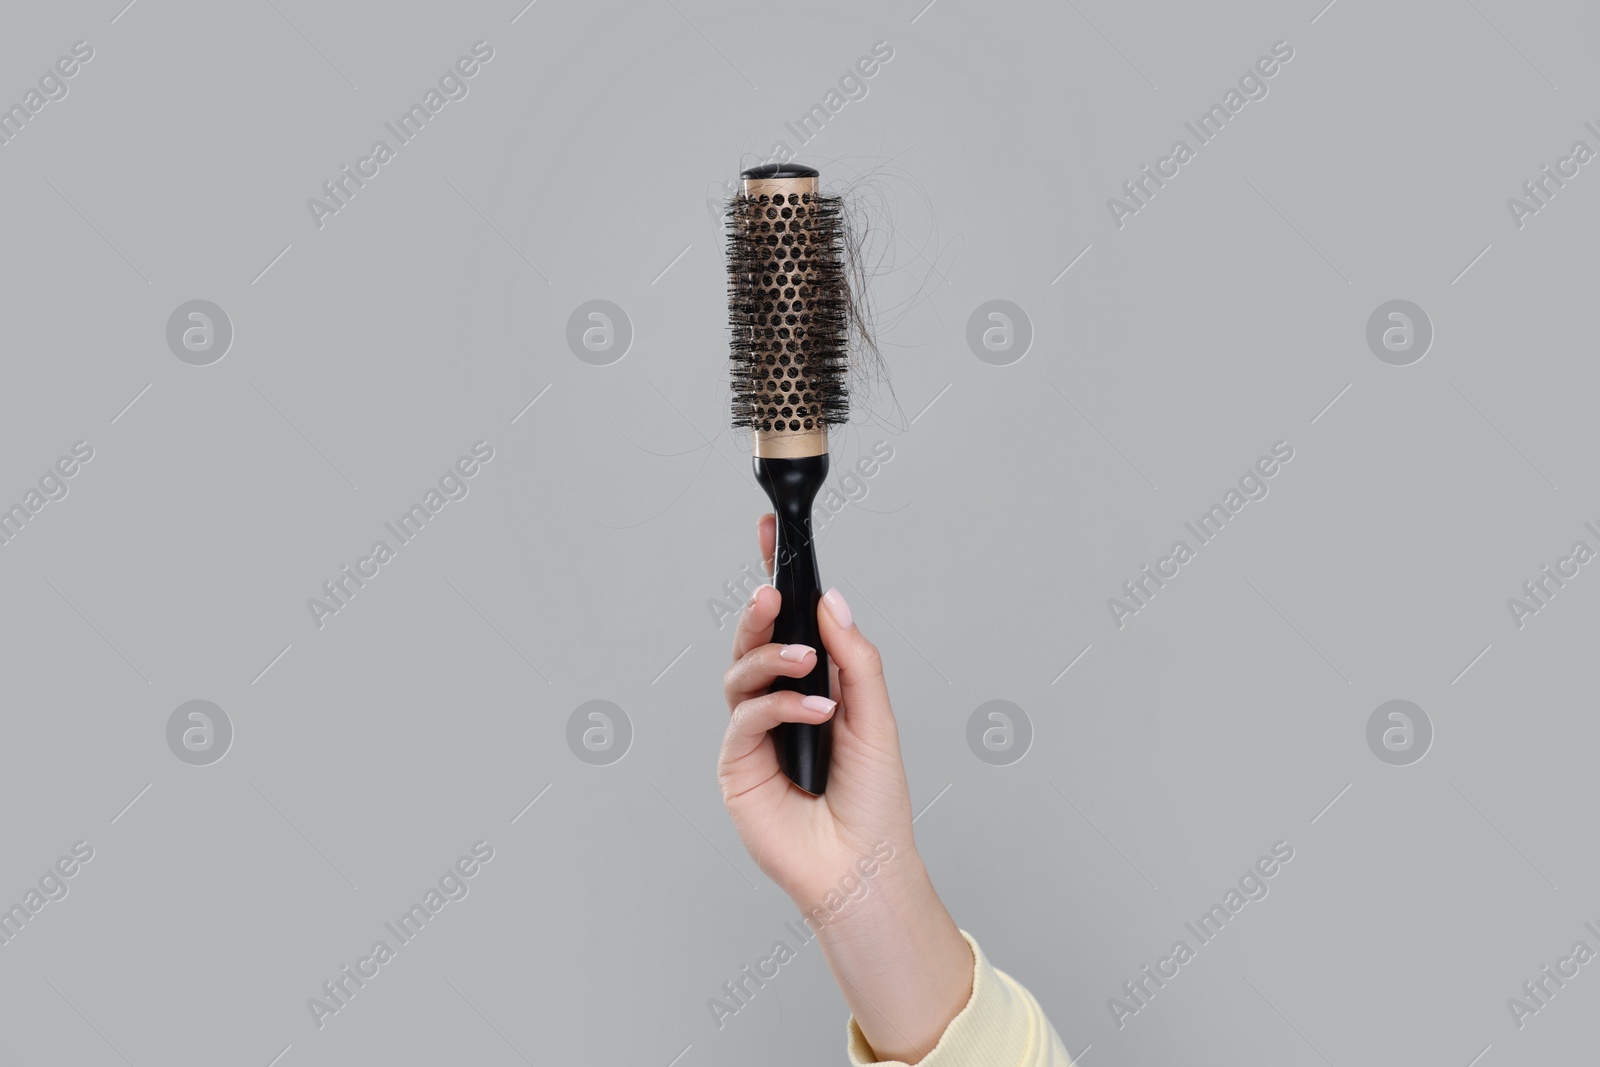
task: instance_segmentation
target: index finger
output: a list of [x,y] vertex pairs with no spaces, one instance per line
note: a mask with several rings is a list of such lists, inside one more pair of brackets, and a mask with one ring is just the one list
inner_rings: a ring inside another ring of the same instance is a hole
[[758,521],[758,539],[766,573],[770,578],[774,573],[774,565],[776,530],[776,515],[769,513],[761,517]]
[[[733,660],[736,662],[752,649],[770,643],[773,626],[782,595],[765,593],[767,586],[760,586],[741,613],[733,648]],[[758,538],[766,573],[769,577],[773,574],[776,534],[776,516],[769,512],[758,519]],[[762,601],[770,595],[773,603],[759,610]]]
[[752,649],[771,643],[774,625],[781,602],[781,595],[771,586],[764,584],[758,587],[755,594],[741,612],[733,646],[733,661],[737,662]]

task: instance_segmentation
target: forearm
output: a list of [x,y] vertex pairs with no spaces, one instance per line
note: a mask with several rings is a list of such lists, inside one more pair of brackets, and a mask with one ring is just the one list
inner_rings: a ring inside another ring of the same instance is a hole
[[913,852],[886,864],[867,895],[819,930],[819,941],[858,1026],[879,1059],[916,1064],[928,1054],[971,996],[974,961],[971,949],[937,895],[919,857]]

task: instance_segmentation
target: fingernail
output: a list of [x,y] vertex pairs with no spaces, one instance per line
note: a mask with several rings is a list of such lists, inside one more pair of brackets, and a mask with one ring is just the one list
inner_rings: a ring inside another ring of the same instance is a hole
[[853,617],[850,609],[846,601],[836,588],[831,588],[822,598],[836,624],[844,629],[849,629],[853,624]]
[[801,707],[809,711],[821,713],[831,712],[837,703],[832,700],[821,696],[811,695],[805,697],[800,701]]
[[764,590],[770,587],[765,584],[759,584],[752,594],[749,601],[752,605],[758,603]]
[[779,653],[781,659],[791,662],[800,662],[815,652],[814,648],[801,644],[791,644],[783,647]]

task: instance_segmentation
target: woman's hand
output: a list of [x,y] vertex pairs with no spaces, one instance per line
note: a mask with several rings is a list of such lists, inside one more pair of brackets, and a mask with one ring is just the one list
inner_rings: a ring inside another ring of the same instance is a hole
[[[775,677],[803,678],[815,668],[816,649],[769,644],[782,597],[774,587],[762,585],[742,612],[734,642],[734,663],[725,676],[725,695],[732,717],[723,744],[718,769],[724,800],[746,847],[759,866],[802,908],[815,905],[883,841],[902,858],[913,853],[911,804],[878,652],[853,624],[849,607],[836,589],[825,594],[818,613],[820,630],[830,658],[831,701],[787,691],[768,691]],[[833,719],[832,759],[826,794],[818,798],[794,786],[781,771],[770,731],[781,722],[822,723]],[[758,526],[762,551],[770,574],[774,545],[774,521],[766,515]]]
[[[725,804],[748,851],[760,867],[809,915],[859,1027],[880,1058],[916,1063],[924,1057],[971,995],[972,952],[934,891],[914,846],[910,797],[878,650],[854,624],[848,604],[836,589],[828,591],[818,609],[819,628],[829,657],[832,701],[769,688],[776,677],[803,677],[814,668],[816,650],[769,643],[781,598],[777,590],[763,584],[743,610],[734,643],[734,663],[725,676],[725,696],[732,715],[722,746],[718,772]],[[831,762],[825,796],[814,796],[793,785],[782,772],[769,731],[781,722],[821,723],[833,721]],[[759,521],[758,539],[770,575],[775,543],[775,521],[770,514]],[[865,887],[861,896],[846,896],[840,882]]]

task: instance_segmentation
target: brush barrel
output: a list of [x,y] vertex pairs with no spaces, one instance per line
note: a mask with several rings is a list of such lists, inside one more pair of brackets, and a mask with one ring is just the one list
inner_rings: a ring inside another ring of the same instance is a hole
[[[772,689],[828,697],[830,686],[828,658],[821,637],[817,614],[822,591],[814,547],[811,517],[813,503],[829,471],[829,456],[824,454],[800,457],[754,457],[754,474],[773,504],[777,520],[773,583],[783,598],[771,640],[780,644],[804,644],[816,649],[816,662],[811,673],[801,678],[778,677]],[[780,764],[787,777],[800,788],[817,796],[825,792],[830,761],[832,720],[823,724],[782,723],[772,732]]]

